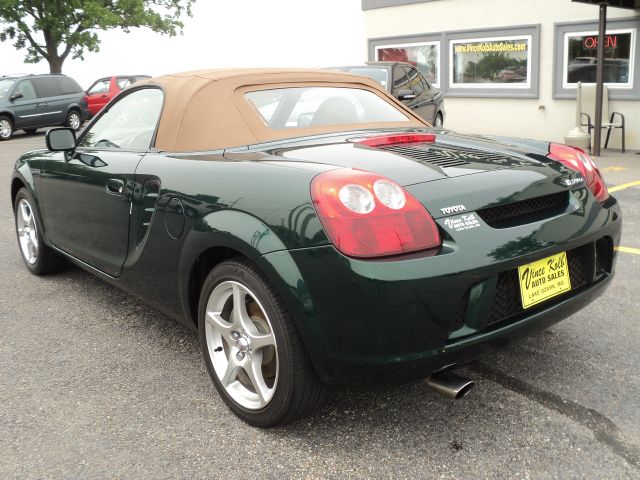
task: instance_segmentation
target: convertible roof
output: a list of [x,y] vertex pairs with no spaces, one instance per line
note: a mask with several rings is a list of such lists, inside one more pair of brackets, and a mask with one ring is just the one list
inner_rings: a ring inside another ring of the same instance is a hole
[[[357,129],[399,127],[423,127],[428,124],[388,94],[374,81],[360,76],[325,70],[303,69],[217,69],[172,74],[138,81],[133,88],[146,84],[161,86],[165,93],[164,105],[157,132],[155,146],[158,150],[179,152],[212,150],[236,147],[286,138]],[[330,125],[291,129],[274,129],[267,127],[258,112],[243,96],[247,91],[293,87],[297,86],[353,87],[371,91],[403,111],[409,120],[405,123],[390,122],[344,125]]]

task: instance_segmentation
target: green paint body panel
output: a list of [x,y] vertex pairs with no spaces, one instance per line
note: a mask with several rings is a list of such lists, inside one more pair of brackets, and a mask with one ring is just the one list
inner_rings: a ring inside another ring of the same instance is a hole
[[[327,380],[348,382],[390,380],[418,377],[451,364],[465,362],[486,351],[505,344],[512,338],[559,321],[577,310],[603,292],[612,277],[608,274],[597,278],[595,270],[589,272],[589,286],[558,297],[528,312],[491,326],[487,324],[496,278],[499,273],[559,252],[591,245],[601,237],[609,237],[617,244],[620,231],[620,218],[593,201],[584,211],[513,229],[495,230],[482,236],[465,232],[453,241],[446,241],[438,255],[370,261],[347,258],[330,246],[289,252],[301,274],[291,272],[289,256],[277,251],[262,258],[277,271],[287,271],[291,277],[281,287],[302,318],[301,330],[308,342],[318,369]],[[463,327],[451,332],[451,320],[469,289],[469,305]],[[591,228],[583,230],[584,222],[572,222],[571,216],[595,218]]]
[[[177,154],[78,149],[73,155],[43,151],[27,153],[17,162],[13,178],[29,186],[43,215],[45,240],[87,270],[137,296],[195,329],[193,272],[212,249],[228,249],[251,260],[266,274],[286,303],[318,373],[327,382],[361,382],[423,377],[447,365],[460,363],[507,343],[510,339],[556,322],[587,304],[604,291],[613,275],[613,246],[619,243],[622,213],[614,199],[601,206],[580,183],[567,187],[565,181],[577,178],[577,174],[546,158],[547,142],[462,136],[440,131],[435,144],[454,149],[497,152],[508,160],[477,160],[455,168],[445,169],[399,155],[354,145],[348,139],[381,133],[367,131],[275,142],[227,151]],[[403,185],[435,218],[444,241],[440,249],[376,260],[354,259],[340,254],[329,241],[311,203],[309,190],[312,179],[326,170],[349,167],[379,172]],[[585,254],[587,283],[574,291],[499,322],[488,324],[498,276],[526,263],[580,247]],[[476,214],[479,225],[471,231],[454,231],[447,222],[458,214],[444,214],[441,209],[463,203],[467,212],[561,192],[568,194],[566,209],[549,218],[506,228],[491,228]],[[591,259],[604,238],[611,249],[611,269],[601,273]],[[105,192],[105,186],[114,181],[123,183],[121,195]]]

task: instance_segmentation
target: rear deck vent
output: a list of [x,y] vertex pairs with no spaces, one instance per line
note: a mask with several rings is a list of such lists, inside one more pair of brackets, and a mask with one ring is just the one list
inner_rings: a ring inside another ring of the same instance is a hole
[[505,228],[534,222],[560,214],[567,208],[569,200],[569,195],[567,191],[533,198],[518,202],[514,202],[478,210],[477,213],[488,225],[494,228]]
[[467,165],[473,162],[503,163],[506,165],[513,163],[513,159],[504,155],[492,152],[486,152],[481,150],[456,148],[449,146],[445,147],[426,144],[415,144],[410,146],[406,145],[391,145],[377,148],[383,150],[416,160],[422,163],[426,163],[443,168],[457,167]]

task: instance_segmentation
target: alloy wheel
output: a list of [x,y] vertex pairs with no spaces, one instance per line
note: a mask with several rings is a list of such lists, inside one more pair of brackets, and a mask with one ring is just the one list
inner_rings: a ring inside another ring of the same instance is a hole
[[265,407],[272,399],[277,386],[279,367],[276,342],[271,323],[262,306],[253,293],[241,283],[233,281],[223,281],[214,288],[208,299],[205,316],[205,332],[206,344],[216,376],[227,393],[235,402],[246,409],[257,410]]
[[36,263],[38,256],[38,233],[34,213],[32,207],[26,199],[19,200],[16,218],[16,223],[21,251],[26,261],[32,265]]
[[11,137],[12,131],[12,126],[9,120],[4,119],[0,119],[0,138],[7,139]]
[[80,117],[76,112],[72,112],[69,114],[68,121],[69,127],[73,129],[74,130],[78,130],[80,126]]

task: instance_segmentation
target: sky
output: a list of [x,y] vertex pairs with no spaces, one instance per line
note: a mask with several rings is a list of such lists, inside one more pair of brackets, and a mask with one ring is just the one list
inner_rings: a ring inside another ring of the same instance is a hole
[[[162,36],[145,29],[136,29],[127,34],[118,30],[99,32],[101,43],[100,52],[85,54],[85,61],[66,59],[62,72],[74,78],[87,89],[93,81],[101,77],[124,74],[146,74],[153,75],[207,68],[236,67],[318,67],[361,63],[366,60],[366,44],[360,0],[196,0],[192,19],[185,16],[183,34],[175,37]],[[0,46],[0,74],[15,73],[49,73],[47,60],[34,65],[24,63],[24,52],[16,51],[10,42],[2,42]]]

